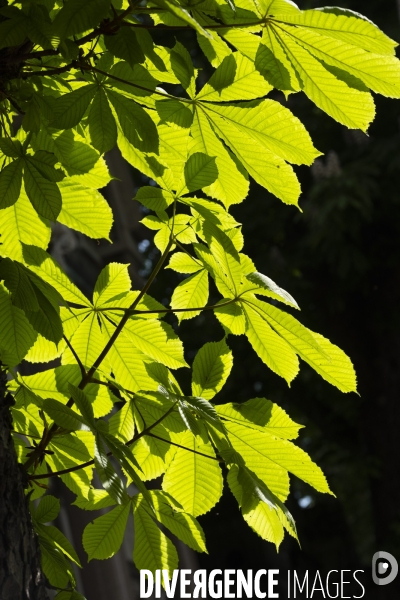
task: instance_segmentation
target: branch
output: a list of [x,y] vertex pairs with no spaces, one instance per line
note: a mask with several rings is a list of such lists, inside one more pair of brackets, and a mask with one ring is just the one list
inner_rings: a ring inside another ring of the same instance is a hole
[[[59,471],[36,475],[34,474],[29,476],[29,480],[34,480],[47,479],[49,478],[63,475],[80,470],[87,467],[94,465],[94,459],[80,464],[73,467],[67,468]],[[178,401],[175,401],[168,411],[157,420],[149,426],[132,438],[132,439],[124,444],[128,447],[137,441],[142,437],[146,435],[150,435],[150,431],[159,424],[171,413]],[[111,451],[107,453],[107,456],[113,456]]]
[[[91,380],[94,374],[114,344],[126,323],[129,318],[129,314],[125,313],[121,319],[114,332],[100,354],[91,367],[82,378],[79,387],[82,391]],[[176,198],[174,202],[174,207],[172,228],[168,244],[152,272],[147,282],[129,309],[134,310],[143,297],[147,292],[166,259],[173,244],[173,231],[176,207]],[[36,450],[33,451],[28,459],[23,465],[26,471],[43,455],[46,448],[49,443],[59,429],[59,428],[54,422],[50,429],[44,433],[41,441]],[[74,405],[74,401],[71,396],[66,405],[70,408]]]
[[68,71],[73,68],[79,69],[80,65],[75,60],[68,64],[62,67],[51,69],[47,71],[38,71],[22,72],[20,76],[24,79],[34,76],[50,76],[60,74]]

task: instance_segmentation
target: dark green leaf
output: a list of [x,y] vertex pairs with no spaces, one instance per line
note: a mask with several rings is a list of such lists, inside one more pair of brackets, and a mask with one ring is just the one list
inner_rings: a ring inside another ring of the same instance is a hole
[[69,382],[68,386],[69,392],[87,425],[93,430],[97,429],[96,428],[96,424],[94,420],[94,414],[92,405],[88,397],[85,392]]
[[108,97],[116,112],[123,132],[129,142],[143,152],[151,152],[158,153],[159,142],[157,129],[154,123],[145,110],[133,101],[129,100],[120,94],[114,92],[108,91]]
[[101,154],[112,149],[115,145],[117,140],[117,129],[114,117],[111,110],[107,97],[103,89],[100,87],[92,103],[89,115],[89,131],[92,144]]
[[128,27],[123,27],[114,35],[106,35],[104,38],[107,49],[116,57],[127,61],[132,66],[135,64],[144,62],[145,58],[144,54],[134,31]]
[[36,509],[33,510],[33,515],[35,520],[39,523],[47,523],[52,521],[57,518],[60,508],[60,500],[50,495],[46,495],[41,499],[39,504]]
[[97,88],[97,84],[90,84],[82,86],[78,89],[63,95],[56,99],[53,105],[54,114],[54,118],[51,123],[51,126],[57,129],[69,129],[79,124],[85,113],[96,92]]
[[26,193],[33,206],[39,215],[55,222],[60,212],[62,204],[61,194],[56,183],[45,179],[29,160],[25,160],[24,179]]
[[64,5],[57,15],[54,21],[54,29],[58,36],[62,39],[95,27],[99,22],[107,16],[111,4],[111,0],[85,0],[83,3],[82,0],[68,0]]
[[45,399],[43,402],[43,409],[55,423],[64,429],[71,431],[81,430],[84,420],[80,416],[80,415],[64,404],[53,399]]
[[13,205],[18,199],[20,194],[22,179],[22,171],[23,163],[21,159],[17,159],[2,169],[0,173],[0,209],[3,209]]
[[54,168],[54,166],[58,161],[57,157],[53,154],[49,152],[43,150],[39,150],[32,156],[27,156],[26,158],[39,172],[44,178],[50,181],[55,182],[61,181],[65,177],[64,173],[60,170]]

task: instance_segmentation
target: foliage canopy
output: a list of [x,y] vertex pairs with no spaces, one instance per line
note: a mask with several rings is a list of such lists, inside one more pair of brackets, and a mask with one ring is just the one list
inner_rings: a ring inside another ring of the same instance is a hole
[[[76,496],[75,504],[83,510],[111,509],[85,528],[82,541],[89,558],[105,559],[118,552],[132,510],[136,535],[133,556],[137,568],[174,570],[178,555],[164,528],[198,552],[206,552],[204,533],[197,518],[214,507],[221,495],[224,477],[246,521],[258,535],[279,547],[285,531],[297,538],[295,523],[284,504],[289,494],[289,472],[324,493],[331,493],[321,469],[293,442],[301,428],[279,406],[261,397],[240,404],[214,404],[234,364],[228,336],[243,335],[266,366],[290,384],[299,371],[299,357],[342,393],[356,391],[355,373],[349,358],[327,339],[303,326],[289,311],[300,308],[290,294],[258,270],[243,250],[242,228],[228,209],[247,197],[250,177],[286,204],[298,205],[300,186],[292,165],[310,165],[319,154],[303,124],[281,103],[266,96],[275,88],[287,95],[303,91],[315,105],[343,125],[365,131],[375,116],[372,92],[400,98],[400,64],[395,55],[396,44],[361,14],[337,8],[301,11],[289,0],[204,0],[195,3],[178,0],[87,0],[35,0],[0,4],[0,257],[0,358],[11,374],[9,387],[15,398],[13,413],[16,453],[28,472],[34,525],[41,542],[43,569],[51,585],[60,589],[59,600],[77,598],[71,561],[79,565],[78,555],[63,534],[52,524],[59,511],[59,500],[46,492],[51,478],[59,476]],[[135,198],[148,212],[141,222],[153,231],[160,257],[142,291],[132,290],[127,265],[111,263],[100,274],[91,299],[85,297],[47,251],[53,222],[57,221],[92,238],[109,240],[114,215],[100,191],[112,178],[103,155],[117,145],[125,160],[149,178],[149,185],[140,188]],[[176,327],[162,319],[172,312],[179,322],[197,317],[204,310],[215,312],[217,341],[206,342],[189,366]],[[162,28],[177,33],[191,28],[213,72],[207,83],[179,39],[172,48],[155,43],[151,33]],[[185,275],[173,292],[169,309],[148,294],[149,288],[162,267]],[[57,358],[59,366],[23,377],[16,368],[22,360],[44,364]],[[182,390],[175,369],[192,368],[192,390]],[[163,476],[161,489],[149,491],[145,482]],[[210,280],[219,300],[208,305]],[[103,489],[93,486],[94,469]]]

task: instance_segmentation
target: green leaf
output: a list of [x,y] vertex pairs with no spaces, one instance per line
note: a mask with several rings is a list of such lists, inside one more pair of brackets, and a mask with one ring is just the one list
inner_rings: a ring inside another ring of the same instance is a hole
[[304,360],[318,373],[327,381],[343,392],[357,392],[357,383],[355,371],[352,363],[350,359],[343,351],[321,335],[309,330],[321,349],[321,352],[311,351],[306,353],[298,351],[300,357]]
[[395,55],[395,48],[398,44],[387,36],[373,23],[358,13],[352,11],[334,7],[327,7],[314,10],[308,10],[279,16],[279,21],[284,22],[288,24],[299,25],[309,28],[318,33],[364,49],[375,54],[390,55]]
[[195,76],[197,72],[194,68],[191,56],[186,48],[181,43],[177,41],[170,54],[171,66],[172,70],[183,87],[191,98],[195,97],[196,93]]
[[247,108],[235,106],[216,106],[211,109],[216,112],[234,125],[238,130],[242,131],[259,143],[266,149],[287,161],[296,164],[304,164],[311,165],[320,154],[314,147],[307,131],[301,122],[287,109],[278,102],[271,100],[263,100],[251,108]]
[[[296,27],[295,34],[296,41],[315,56],[326,63],[351,74],[360,79],[368,87],[377,93],[390,97],[399,98],[400,94],[399,78],[400,74],[400,61],[394,56],[384,56],[367,51],[361,48],[357,48],[340,40],[335,40],[303,27]],[[293,28],[289,26],[283,26],[286,31],[292,35]]]
[[152,120],[142,107],[127,98],[121,94],[108,90],[107,95],[117,115],[120,126],[124,135],[131,144],[143,152],[153,152],[158,153],[159,143],[157,128]]
[[102,270],[96,282],[93,294],[93,302],[96,307],[103,307],[108,302],[112,301],[113,298],[121,293],[129,291],[131,287],[131,283],[128,271],[128,265],[116,263],[110,263]]
[[10,367],[17,365],[24,357],[35,341],[37,334],[34,330],[25,316],[23,311],[12,305],[10,296],[1,282],[0,284],[0,350],[1,360]]
[[152,429],[152,433],[166,441],[154,437],[146,436],[138,440],[132,447],[132,452],[141,467],[143,474],[141,474],[142,480],[147,481],[156,478],[163,474],[175,453],[175,448],[169,444],[170,439],[169,432],[160,424]]
[[288,343],[274,332],[268,324],[258,313],[255,309],[247,305],[243,305],[243,309],[246,315],[246,334],[250,343],[255,351],[264,363],[273,371],[285,379],[289,384],[298,373],[299,367],[297,356]]
[[189,405],[192,411],[197,415],[198,419],[204,421],[212,426],[216,429],[223,433],[224,433],[223,426],[213,405],[207,400],[202,397],[190,396],[185,396],[185,405]]
[[68,558],[73,561],[76,565],[81,566],[78,556],[72,545],[66,537],[57,527],[53,526],[45,526],[41,524],[36,526],[40,537],[45,537],[53,546],[59,550]]
[[6,137],[0,137],[0,150],[4,155],[15,159],[16,158],[21,157],[22,153],[22,148],[20,140],[14,140],[10,138]]
[[4,280],[4,284],[10,292],[13,305],[25,311],[34,311],[39,310],[39,304],[35,292],[35,286],[31,283],[29,271],[23,267],[20,263],[12,261],[7,257],[0,262],[0,279]]
[[25,161],[24,170],[24,181],[26,194],[37,212],[41,217],[51,220],[56,221],[61,209],[62,204],[61,193],[56,183],[45,179],[37,169],[33,165],[30,161]]
[[254,308],[270,325],[289,344],[293,350],[326,380],[344,392],[356,391],[356,378],[353,366],[350,360],[344,352],[324,338],[306,328],[290,315],[266,303],[255,300],[250,301]]
[[33,156],[29,155],[26,155],[25,160],[34,166],[44,178],[50,181],[55,182],[61,181],[64,177],[64,173],[59,169],[55,169],[54,166],[57,162],[57,157],[52,153],[48,152],[44,150],[37,150]]
[[107,513],[97,518],[86,526],[83,533],[83,546],[88,556],[88,561],[94,559],[106,559],[111,557],[118,551],[122,544],[130,509],[130,503],[117,506]]
[[240,203],[247,195],[249,188],[249,184],[246,171],[241,167],[224,145],[215,134],[205,113],[201,110],[196,108],[191,134],[195,142],[191,152],[201,152],[211,156],[215,156],[215,159],[218,172],[218,177],[212,184],[204,188],[204,192],[211,196],[223,202],[224,206],[228,207],[232,204]]
[[160,117],[160,123],[167,124],[176,125],[177,127],[186,129],[191,126],[193,119],[193,110],[191,106],[174,99],[167,99],[165,100],[157,100],[155,103],[156,109]]
[[[217,264],[217,273],[216,283],[218,288],[218,277],[222,280],[223,284],[231,295],[236,296],[238,291],[241,279],[240,257],[228,235],[210,221],[206,221],[203,226],[203,230],[205,238],[209,247],[210,252],[214,260]],[[220,293],[224,293],[222,289],[219,288]],[[196,246],[196,251],[199,249]]]
[[210,342],[205,344],[198,352],[193,363],[192,390],[192,394],[196,396],[200,396],[208,400],[212,399],[221,389],[225,383],[229,375],[233,365],[233,355],[226,343],[225,338],[219,342]]
[[88,0],[83,3],[79,0],[68,0],[57,14],[53,24],[55,31],[61,39],[80,33],[95,27],[101,20],[107,16],[111,4],[110,0]]
[[207,552],[205,544],[205,540],[204,533],[199,523],[193,516],[178,509],[176,505],[168,495],[159,491],[153,491],[152,495],[154,502],[156,516],[160,523],[169,529],[176,537],[182,541],[189,547],[198,552]]
[[207,83],[197,95],[196,99],[203,101],[226,101],[249,100],[262,97],[271,91],[272,87],[260,74],[256,69],[254,63],[239,52],[235,52],[225,57],[220,65],[213,74]]
[[178,195],[189,192],[192,192],[212,184],[218,178],[218,170],[215,161],[215,157],[211,157],[201,152],[196,152],[190,156],[184,167],[184,176],[185,184],[182,183],[182,186],[178,192]]
[[183,252],[176,252],[171,256],[169,264],[166,267],[174,270],[180,273],[190,274],[197,273],[201,268],[202,270],[203,265],[197,261],[197,259]]
[[146,154],[141,152],[131,144],[129,142],[123,134],[121,130],[119,130],[118,137],[118,147],[122,155],[127,162],[158,183],[162,187],[170,190],[173,189],[174,183],[174,175],[165,162],[154,155]]
[[[227,305],[218,307],[214,309],[214,314],[228,332],[234,335],[241,335],[245,333],[246,329],[246,318],[243,309],[239,303],[232,303]],[[224,300],[220,302],[223,304]]]
[[[321,470],[310,458],[305,452],[290,442],[272,435],[266,431],[262,432],[238,423],[230,421],[225,421],[225,426],[233,447],[244,459],[247,467],[253,471],[279,498],[281,494],[276,487],[277,476],[281,469],[288,471],[308,483],[317,490],[324,493],[331,493],[325,478]],[[270,467],[271,474],[267,473]],[[274,469],[277,465],[278,470]]]
[[142,319],[133,317],[129,319],[125,326],[125,330],[132,343],[142,352],[151,358],[173,369],[188,366],[183,355],[183,348],[182,343],[168,324],[151,319]]
[[37,507],[33,511],[33,515],[35,519],[38,523],[47,523],[52,521],[57,518],[60,508],[60,500],[50,495],[45,495],[40,501]]
[[59,314],[59,308],[55,309],[51,302],[49,300],[37,287],[35,291],[39,304],[39,309],[36,311],[26,311],[25,313],[33,328],[40,334],[49,341],[57,344],[61,341],[63,334],[63,329]]
[[233,123],[219,116],[215,111],[213,106],[203,105],[216,133],[230,148],[251,176],[260,184],[287,204],[297,204],[300,193],[300,186],[296,176],[291,167],[281,158],[263,146],[256,140],[240,129]]
[[[217,31],[209,30],[210,37],[207,38],[201,35],[197,35],[197,40],[201,49],[214,68],[217,68],[221,64],[225,57],[231,54],[231,50],[218,34]],[[210,25],[215,23],[210,19]],[[202,18],[206,17],[203,13]]]
[[52,585],[59,588],[65,588],[68,584],[70,580],[74,581],[73,574],[69,564],[61,552],[46,538],[39,538],[41,553],[41,564],[43,571],[50,583]]
[[246,275],[246,278],[257,287],[252,289],[253,293],[267,296],[300,310],[300,309],[297,303],[291,295],[280,287],[268,277],[258,272],[254,272]]
[[24,262],[22,247],[24,243],[40,245],[41,248],[46,249],[50,240],[51,231],[48,222],[40,217],[34,209],[27,196],[22,185],[21,194],[17,202],[12,206],[6,209],[0,210],[0,232],[1,234],[0,255],[4,257],[9,257],[20,262]]
[[115,413],[108,421],[109,434],[115,437],[126,443],[132,439],[135,431],[134,410],[133,402],[130,400],[124,404],[122,408]]
[[135,32],[130,27],[122,27],[113,35],[106,35],[104,38],[105,44],[108,50],[116,57],[126,61],[132,68],[136,63],[140,63],[144,62],[145,58],[143,51],[137,39]]
[[[132,392],[136,392],[142,389],[152,390],[156,390],[158,385],[149,375],[147,368],[148,357],[135,347],[126,333],[123,330],[110,349],[106,362],[113,373],[116,380],[123,388]],[[110,323],[103,320],[102,322],[104,330],[108,338],[111,336],[115,329]]]
[[244,518],[251,528],[264,539],[275,544],[277,549],[283,539],[284,532],[283,528],[284,516],[291,526],[289,531],[297,538],[295,525],[292,517],[280,500],[269,490],[267,486],[245,467],[233,465],[230,470],[228,476],[228,483],[232,492],[236,498],[241,509]]
[[95,441],[95,454],[94,459],[97,473],[104,488],[108,493],[116,502],[117,504],[122,505],[126,504],[128,497],[124,486],[119,476],[116,472],[108,458],[104,445],[99,435],[97,433]]
[[111,209],[104,197],[96,190],[78,184],[67,179],[59,184],[62,200],[62,208],[57,220],[70,228],[81,232],[92,238],[97,239],[104,238],[108,240],[113,222],[113,217]]
[[[208,280],[208,273],[204,268],[197,273],[191,275],[186,279],[177,285],[173,293],[171,300],[171,306],[173,310],[177,309],[202,307],[206,305],[208,298],[209,291]],[[185,319],[190,319],[195,317],[200,314],[201,310],[192,311],[178,312],[176,314],[179,322]]]
[[90,489],[88,496],[88,498],[79,495],[73,503],[73,505],[78,507],[84,510],[96,510],[104,508],[108,508],[110,506],[114,506],[115,502],[112,497],[108,494],[106,490],[102,489]]
[[304,427],[291,420],[285,411],[277,405],[264,398],[255,398],[240,404],[232,403],[216,406],[217,413],[222,417],[229,420],[246,425],[255,429],[266,430],[273,435],[285,439],[293,439],[298,437],[299,429]]
[[167,570],[171,579],[173,572],[178,566],[178,556],[174,545],[169,539],[160,529],[146,510],[143,499],[140,495],[134,499],[133,507],[134,521],[134,540],[133,559],[137,569],[146,569],[151,570],[154,574],[157,569],[163,570]]
[[73,431],[81,429],[82,424],[85,423],[85,419],[82,419],[79,414],[78,414],[67,406],[51,398],[44,400],[43,405],[44,410],[56,424],[66,430]]
[[[51,127],[58,129],[69,129],[79,124],[95,95],[97,90],[97,84],[87,84],[67,94],[65,94],[56,99],[53,104],[54,116],[53,120],[51,122]],[[69,6],[70,2],[66,5]]]
[[74,590],[72,591],[62,591],[58,593],[55,597],[55,600],[85,600],[85,598],[79,593]]
[[13,18],[7,19],[0,23],[0,48],[4,48],[10,46],[18,46],[24,42],[26,35],[26,16],[20,11],[17,12]]
[[90,307],[91,305],[89,301],[71,281],[54,259],[46,252],[42,249],[33,245],[23,244],[23,258],[28,267],[41,278],[57,290],[65,300],[82,306]]
[[273,33],[270,28],[264,28],[262,36],[262,42],[258,47],[257,51],[254,57],[256,67],[268,80],[276,89],[282,90],[286,97],[291,93],[301,91],[301,82],[297,73],[279,41]]
[[274,27],[270,35],[277,35],[288,55],[302,82],[302,88],[306,95],[322,110],[339,122],[351,129],[360,129],[365,132],[376,114],[373,100],[363,84],[353,78],[340,79],[326,69],[322,63],[299,44],[281,28],[277,29]]
[[13,205],[19,199],[22,181],[22,172],[23,162],[20,158],[13,161],[2,169],[0,172],[0,209],[4,209]]
[[138,201],[145,206],[151,210],[158,211],[165,210],[168,206],[172,204],[174,198],[173,194],[167,191],[162,189],[149,186],[142,186],[138,191],[134,199]]
[[[89,128],[90,138],[93,146],[102,154],[112,149],[117,144],[117,129],[114,117],[111,110],[107,97],[103,89],[99,88],[93,100],[89,114]],[[123,31],[129,28],[122,28]],[[106,40],[109,38],[106,36]]]
[[[105,339],[100,328],[98,317],[95,312],[91,312],[82,322],[78,327],[70,339],[70,343],[82,363],[85,367],[90,368],[93,364],[102,350],[105,343]],[[62,354],[62,365],[77,365],[77,360],[68,346]]]
[[206,37],[206,38],[210,37],[208,31],[202,28],[197,20],[192,17],[188,10],[179,5],[176,0],[154,0],[154,4],[162,8],[166,9],[180,20],[187,24],[194,29],[201,35]]
[[80,412],[83,418],[82,420],[92,429],[95,430],[96,428],[96,424],[94,420],[94,414],[92,405],[86,393],[82,390],[69,382],[68,386],[69,392],[76,405]]
[[[217,503],[222,493],[222,487],[223,483],[221,469],[215,458],[214,450],[205,437],[195,436],[188,430],[179,439],[179,443],[190,450],[178,448],[172,461],[165,474],[162,486],[164,491],[168,492],[177,501],[183,506],[184,510],[194,516],[198,516],[207,512]],[[195,453],[189,450],[198,451],[211,457],[209,458]],[[184,472],[186,477],[181,477]]]

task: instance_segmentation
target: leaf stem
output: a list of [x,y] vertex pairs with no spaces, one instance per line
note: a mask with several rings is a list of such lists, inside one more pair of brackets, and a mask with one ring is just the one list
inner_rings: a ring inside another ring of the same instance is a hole
[[225,302],[217,304],[212,305],[208,305],[201,307],[195,307],[175,309],[151,310],[140,310],[136,309],[115,307],[106,308],[102,308],[96,309],[100,312],[109,311],[123,311],[129,314],[159,314],[181,312],[187,312],[209,310],[213,310],[233,303],[237,301],[236,297]]
[[179,448],[193,453],[207,458],[213,460],[220,462],[225,462],[224,460],[198,451],[184,446],[174,442],[170,440],[167,440],[157,435],[152,433],[148,433],[147,435],[154,438]]
[[73,347],[71,343],[65,335],[63,335],[63,339],[64,339],[68,347],[72,353],[81,371],[82,378],[86,375],[86,371],[83,364],[80,359]]

